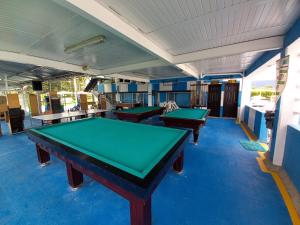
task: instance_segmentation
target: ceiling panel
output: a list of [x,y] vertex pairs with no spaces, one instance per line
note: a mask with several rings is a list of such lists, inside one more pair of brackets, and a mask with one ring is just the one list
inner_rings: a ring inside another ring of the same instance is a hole
[[[58,61],[79,65],[88,65],[94,69],[104,69],[127,65],[133,63],[144,62],[158,58],[135,46],[88,20],[52,1],[46,0],[28,0],[24,1],[16,0],[2,0],[0,10],[0,50],[15,52]],[[65,54],[64,49],[68,46],[75,44],[98,35],[103,35],[107,38],[104,43],[88,47],[83,48],[71,54]]]
[[211,73],[225,73],[242,72],[262,54],[261,52],[249,52],[251,53],[246,53],[238,55],[234,55],[230,56],[216,58],[198,61],[191,63],[187,64],[191,67],[195,69],[199,74],[204,73],[202,74]]
[[177,55],[241,42],[284,34],[291,24],[300,14],[300,1],[296,0],[250,0],[246,1],[216,0],[188,0],[184,1],[174,0],[148,0],[138,1],[124,0],[120,1],[116,0],[97,0],[99,3],[117,13],[123,19],[141,30],[148,38],[173,55]]
[[132,71],[130,71],[134,74],[144,76],[144,78],[153,79],[157,79],[171,77],[182,77],[186,76],[182,71],[172,66],[164,66],[162,67],[152,67],[144,69]]

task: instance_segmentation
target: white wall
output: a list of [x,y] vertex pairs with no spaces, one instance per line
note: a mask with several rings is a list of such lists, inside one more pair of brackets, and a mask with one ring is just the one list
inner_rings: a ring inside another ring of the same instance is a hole
[[298,40],[288,47],[286,54],[290,56],[289,60],[289,64],[288,77],[285,88],[282,93],[280,101],[280,108],[276,138],[274,151],[273,164],[281,166],[283,161],[284,152],[286,137],[287,125],[292,124],[297,116],[294,112],[295,105],[300,103],[295,102],[297,88],[300,78],[300,64],[299,66],[300,58],[300,37]]

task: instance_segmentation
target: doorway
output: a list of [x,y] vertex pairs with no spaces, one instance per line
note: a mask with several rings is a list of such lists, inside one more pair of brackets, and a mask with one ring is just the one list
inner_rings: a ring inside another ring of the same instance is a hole
[[239,83],[226,83],[225,86],[224,91],[223,116],[226,117],[231,117],[235,118],[237,117],[238,101],[239,87]]
[[208,95],[207,108],[210,109],[210,116],[214,116],[219,117],[220,115],[220,111],[221,93],[221,84],[210,84],[208,88]]

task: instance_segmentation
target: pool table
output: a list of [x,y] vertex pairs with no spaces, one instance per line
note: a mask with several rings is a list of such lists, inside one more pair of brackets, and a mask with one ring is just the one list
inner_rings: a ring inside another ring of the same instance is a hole
[[116,105],[116,110],[122,109],[121,110],[125,108],[131,108],[140,107],[141,105],[141,103],[132,103],[118,102]]
[[185,109],[182,108],[165,114],[160,117],[164,122],[166,126],[171,127],[178,127],[189,128],[193,129],[193,133],[194,141],[195,145],[197,142],[198,144],[199,130],[205,124],[210,111],[211,110],[203,109],[189,109],[191,108]]
[[67,175],[69,184],[74,188],[79,187],[83,182],[83,174],[87,175],[130,201],[130,213],[131,225],[151,225],[151,200],[152,194],[172,165],[175,171],[180,172],[183,168],[184,146],[189,135],[190,131],[178,129],[141,124],[102,118],[90,118],[67,123],[63,123],[31,129],[26,132],[28,136],[36,145],[38,161],[43,164],[49,162],[51,154],[66,162]]
[[114,112],[117,117],[121,120],[125,120],[133,122],[139,122],[144,119],[148,118],[155,115],[160,115],[163,113],[164,109],[163,107],[159,107],[154,106],[150,107],[138,107],[129,109],[119,110]]

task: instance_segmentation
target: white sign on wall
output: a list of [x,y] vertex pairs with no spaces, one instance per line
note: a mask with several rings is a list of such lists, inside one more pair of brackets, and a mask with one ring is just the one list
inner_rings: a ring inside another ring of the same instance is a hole
[[166,82],[164,83],[160,83],[159,86],[159,90],[162,91],[172,91],[172,82]]

